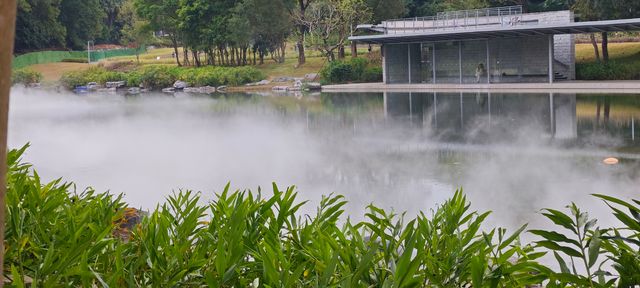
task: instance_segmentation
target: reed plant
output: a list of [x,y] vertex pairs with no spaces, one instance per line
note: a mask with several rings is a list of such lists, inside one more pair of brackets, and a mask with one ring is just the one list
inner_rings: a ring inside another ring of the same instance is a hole
[[[31,166],[19,161],[25,148],[9,151],[8,195],[7,200],[5,276],[14,287],[298,287],[529,287],[537,285],[552,287],[631,287],[639,284],[640,201],[628,202],[602,194],[594,196],[605,202],[622,225],[615,228],[598,228],[597,223],[575,205],[570,205],[567,213],[550,209],[543,210],[542,215],[558,226],[557,231],[527,230],[526,224],[510,234],[503,228],[487,229],[485,221],[490,212],[475,212],[460,189],[446,202],[412,218],[369,205],[363,221],[355,222],[345,217],[346,198],[337,194],[322,197],[315,213],[305,216],[299,209],[308,203],[299,201],[295,187],[282,189],[274,184],[270,192],[232,191],[228,185],[210,203],[205,203],[198,192],[178,191],[150,212],[122,238],[119,223],[129,210],[121,197],[86,189],[78,193],[74,185],[60,179],[44,184]],[[557,271],[546,266],[539,260],[547,254],[554,255],[560,267]],[[537,235],[540,240],[533,243],[521,243],[522,232]]]

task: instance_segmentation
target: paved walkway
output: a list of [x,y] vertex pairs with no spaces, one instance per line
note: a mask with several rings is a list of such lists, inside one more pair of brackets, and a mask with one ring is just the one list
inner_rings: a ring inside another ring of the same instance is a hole
[[590,93],[601,94],[606,93],[619,94],[640,94],[640,81],[563,81],[554,83],[505,83],[483,84],[399,84],[367,83],[328,85],[322,87],[322,92],[434,92],[508,92],[531,93],[577,93],[586,94]]

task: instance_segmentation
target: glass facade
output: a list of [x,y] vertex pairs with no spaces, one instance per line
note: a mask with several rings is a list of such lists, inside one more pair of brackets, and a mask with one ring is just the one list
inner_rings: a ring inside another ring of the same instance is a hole
[[425,83],[450,84],[495,83],[512,83],[535,82],[545,83],[550,81],[549,54],[553,52],[551,38],[546,36],[533,36],[532,37],[502,38],[476,40],[452,41],[385,45],[385,67],[386,83],[390,84],[409,83],[414,84]]
[[460,83],[460,51],[459,42],[449,41],[451,42],[435,42],[435,65],[436,83]]

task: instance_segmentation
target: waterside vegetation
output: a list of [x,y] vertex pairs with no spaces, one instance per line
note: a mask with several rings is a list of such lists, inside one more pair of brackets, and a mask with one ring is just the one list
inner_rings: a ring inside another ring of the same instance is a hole
[[[573,204],[568,206],[567,213],[551,209],[542,210],[542,216],[548,218],[558,229],[554,231],[536,230],[526,231],[526,225],[511,233],[501,228],[486,230],[483,223],[490,212],[475,212],[461,190],[431,211],[410,219],[403,214],[398,214],[370,205],[364,221],[356,222],[344,218],[346,200],[342,196],[331,195],[322,199],[314,215],[301,215],[300,208],[306,203],[298,201],[294,187],[282,190],[274,184],[272,192],[231,191],[228,185],[211,203],[203,204],[198,193],[180,190],[144,217],[139,225],[124,227],[122,218],[131,211],[121,197],[89,190],[78,192],[73,184],[57,180],[44,184],[31,166],[20,161],[24,148],[9,152],[8,192],[7,197],[5,276],[13,287],[24,287],[27,281],[34,286],[135,287],[312,287],[520,287],[542,283],[550,287],[629,287],[640,284],[640,200],[628,202],[603,195],[594,195],[606,204],[621,224],[618,228],[599,228],[597,222]],[[558,261],[558,270],[543,265],[539,260],[547,254]],[[538,242],[521,243],[521,233],[537,234]]]
[[94,67],[81,71],[68,72],[63,75],[60,81],[66,87],[71,89],[92,82],[103,85],[107,82],[118,81],[125,81],[127,86],[132,87],[136,87],[141,86],[148,89],[160,89],[170,87],[178,80],[187,82],[190,86],[210,86],[214,87],[224,85],[236,86],[261,80],[265,77],[263,73],[253,67],[211,67],[189,68],[166,65],[146,65],[124,72],[120,72],[107,69],[103,67]]

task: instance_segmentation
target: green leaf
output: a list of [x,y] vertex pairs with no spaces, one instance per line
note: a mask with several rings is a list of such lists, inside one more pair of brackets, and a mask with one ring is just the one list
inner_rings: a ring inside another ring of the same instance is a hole
[[600,255],[600,249],[601,243],[600,232],[597,228],[594,234],[591,238],[588,249],[589,256],[589,260],[588,265],[590,268],[594,266],[595,265],[599,255]]
[[559,251],[564,253],[572,257],[576,257],[583,258],[582,254],[578,251],[572,248],[564,246],[562,246],[554,242],[544,240],[546,241],[540,241],[536,242],[537,245],[543,247],[556,251]]
[[550,212],[548,213],[543,213],[543,215],[549,219],[557,225],[561,226],[577,234],[577,231],[574,226],[573,221],[570,217],[563,213],[557,210],[551,209],[544,209],[544,211]]

